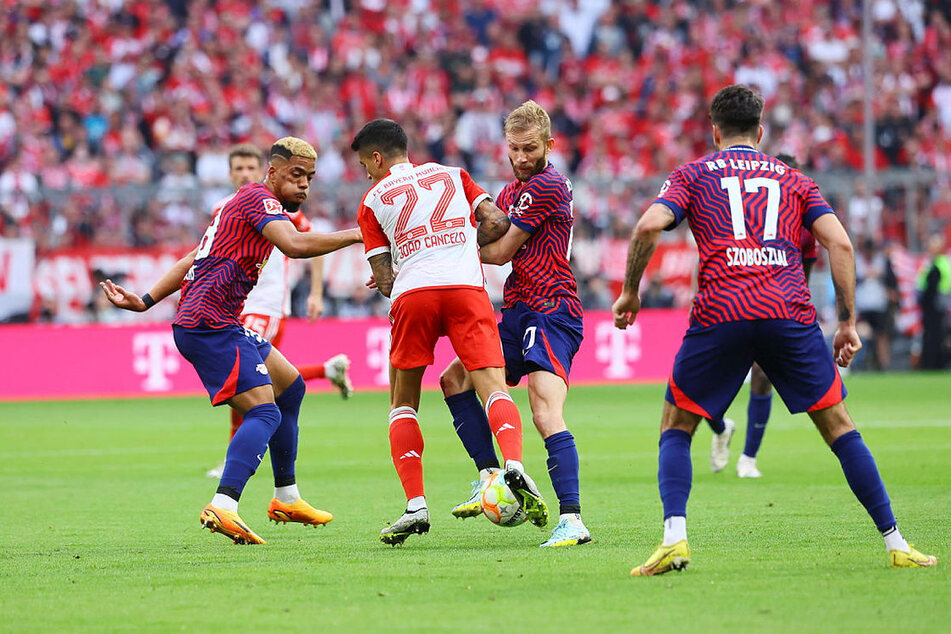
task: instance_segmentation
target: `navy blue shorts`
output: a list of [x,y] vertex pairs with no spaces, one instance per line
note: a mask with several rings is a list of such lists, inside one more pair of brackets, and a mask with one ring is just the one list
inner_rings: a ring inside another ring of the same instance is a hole
[[524,375],[540,370],[551,372],[562,378],[567,383],[572,361],[580,346],[583,336],[582,320],[571,315],[563,308],[551,314],[542,313],[531,310],[524,303],[517,303],[514,307],[503,309],[499,330],[506,367],[506,381],[511,386],[516,386]]
[[176,325],[173,329],[175,343],[181,354],[193,365],[210,397],[212,404],[216,406],[222,404],[235,395],[259,386],[271,384],[271,379],[264,362],[271,350],[271,344],[253,331],[237,326],[215,329],[184,328]]
[[847,393],[818,325],[776,319],[726,322],[707,327],[693,326],[688,329],[675,359],[666,394],[669,403],[707,418],[717,419],[723,416],[742,385],[753,361],[759,364],[783,400],[790,413],[820,410],[841,402]]

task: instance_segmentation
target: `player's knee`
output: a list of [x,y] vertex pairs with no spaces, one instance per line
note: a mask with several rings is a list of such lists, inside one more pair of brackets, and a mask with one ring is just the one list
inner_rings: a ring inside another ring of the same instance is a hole
[[547,408],[533,408],[532,412],[533,422],[540,435],[544,438],[556,433],[567,430],[567,426],[561,413]]
[[302,377],[298,374],[297,378],[274,399],[279,408],[294,408],[299,409],[306,392],[306,386]]
[[453,396],[466,390],[465,379],[465,370],[454,362],[442,372],[439,378],[440,387],[445,397]]

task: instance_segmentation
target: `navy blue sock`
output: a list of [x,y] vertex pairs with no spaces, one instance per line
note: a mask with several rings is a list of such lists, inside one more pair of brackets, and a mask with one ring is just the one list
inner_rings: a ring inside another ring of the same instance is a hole
[[895,526],[896,522],[890,506],[890,502],[873,457],[858,431],[852,430],[842,435],[832,443],[831,448],[839,460],[849,485],[855,495],[870,515],[879,531],[883,532]]
[[718,419],[707,419],[707,422],[714,434],[721,434],[725,429],[725,423],[723,417],[719,417]]
[[548,469],[552,484],[560,505],[560,514],[576,513],[580,514],[579,459],[573,435],[566,430],[551,435],[545,439],[545,444],[549,457],[547,461]]
[[298,421],[300,408],[306,389],[303,378],[299,376],[296,380],[277,397],[275,401],[281,413],[281,423],[269,441],[269,447],[275,487],[289,486],[296,483],[295,471],[298,443]]
[[456,432],[470,456],[473,460],[478,470],[489,468],[498,468],[500,464],[495,451],[492,432],[489,426],[487,416],[474,390],[468,391],[447,397],[445,401],[453,417],[453,424]]
[[658,483],[664,510],[664,520],[672,516],[681,516],[686,517],[686,506],[692,483],[692,465],[690,453],[691,435],[685,431],[678,429],[669,429],[661,434],[659,443],[658,476]]
[[772,399],[772,393],[764,395],[751,394],[748,407],[748,419],[744,450],[742,454],[755,458],[760,447],[767,423],[770,415]]
[[228,446],[224,471],[217,491],[237,499],[249,479],[255,472],[267,449],[269,440],[281,423],[281,412],[274,403],[265,403],[252,408],[245,413],[243,422]]

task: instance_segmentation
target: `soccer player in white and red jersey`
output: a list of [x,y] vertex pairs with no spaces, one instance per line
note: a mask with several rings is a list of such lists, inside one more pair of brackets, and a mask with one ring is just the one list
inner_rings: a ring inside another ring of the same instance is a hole
[[383,543],[402,544],[410,535],[428,532],[430,525],[424,492],[422,463],[423,441],[417,417],[423,373],[434,360],[434,348],[440,336],[448,336],[458,357],[470,373],[506,465],[506,482],[520,498],[531,522],[542,525],[547,522],[547,505],[522,466],[522,432],[520,415],[505,386],[502,348],[479,257],[479,247],[500,238],[510,225],[508,218],[464,170],[433,163],[413,165],[407,157],[407,135],[395,121],[380,118],[365,125],[351,144],[373,185],[363,198],[357,220],[364,234],[366,253],[378,290],[393,301],[389,432],[392,459],[408,500],[404,515],[380,533]]
[[176,263],[142,297],[107,280],[101,286],[111,302],[122,309],[143,312],[181,287],[181,302],[172,327],[177,348],[194,367],[214,406],[226,404],[240,411],[245,420],[229,444],[225,469],[214,497],[200,514],[201,525],[243,544],[265,544],[238,515],[238,501],[247,482],[255,472],[265,452],[270,452],[275,488],[267,514],[273,521],[321,525],[331,520],[332,515],[311,506],[299,496],[295,472],[300,407],[306,390],[301,374],[272,345],[257,334],[240,327],[240,309],[275,245],[289,257],[308,259],[363,241],[358,228],[327,234],[297,232],[285,211],[296,211],[306,199],[315,170],[316,153],[312,146],[299,138],[287,137],[277,140],[270,150],[270,162],[265,181],[243,186],[210,224],[197,248]]
[[[285,319],[290,313],[290,261],[280,250],[274,250],[262,268],[257,283],[249,294],[242,310],[241,318],[242,326],[258,334],[280,349],[283,336]],[[236,192],[245,185],[263,180],[263,163],[260,151],[252,144],[239,144],[230,149],[229,156],[229,175]],[[352,396],[352,386],[348,373],[350,361],[346,355],[339,354],[331,357],[321,364],[295,365],[305,381],[317,378],[327,378],[341,393],[344,398]],[[311,274],[311,290],[307,303],[308,317],[312,322],[321,315],[323,303],[323,258],[310,258]],[[287,214],[298,231],[305,232],[312,230],[312,224],[299,208]],[[230,412],[231,422],[229,440],[233,438],[242,421],[241,414],[232,408]],[[212,219],[237,195],[232,194],[218,202],[213,208]],[[225,466],[223,461],[205,474],[210,478],[219,479]]]
[[[662,231],[672,229],[686,219],[697,242],[699,257],[698,288],[685,337],[673,363],[662,413],[658,463],[658,483],[664,514],[663,540],[646,562],[630,571],[635,576],[655,575],[686,568],[691,556],[686,533],[686,508],[692,483],[691,440],[701,418],[720,418],[733,400],[753,362],[758,363],[792,413],[806,412],[839,462],[849,486],[883,536],[891,567],[931,567],[938,559],[918,552],[902,537],[874,459],[845,407],[846,391],[835,364],[846,368],[862,346],[855,324],[855,272],[852,242],[813,180],[756,149],[763,137],[763,99],[746,86],[733,84],[718,91],[710,105],[713,139],[718,151],[675,168],[636,226],[631,239],[623,289],[612,309],[616,326],[622,330],[634,323],[640,308],[638,286]],[[817,322],[802,263],[801,237],[805,226],[828,251],[839,321],[831,355]]]

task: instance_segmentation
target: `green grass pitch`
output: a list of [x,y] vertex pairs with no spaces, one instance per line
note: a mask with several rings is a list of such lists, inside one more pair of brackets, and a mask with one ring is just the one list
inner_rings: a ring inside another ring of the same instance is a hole
[[[951,376],[946,374],[857,376],[848,379],[850,409],[878,461],[905,536],[942,561],[930,570],[888,570],[882,539],[846,485],[837,461],[804,416],[790,416],[777,398],[760,457],[763,480],[738,480],[734,461],[742,448],[747,392],[744,388],[730,414],[738,423],[730,467],[716,475],[708,469],[710,430],[702,426],[694,440],[694,484],[688,511],[693,562],[689,570],[653,578],[629,578],[629,570],[650,554],[661,536],[661,509],[656,487],[656,445],[663,386],[575,387],[568,396],[567,417],[581,451],[583,511],[594,542],[578,548],[542,550],[536,547],[548,534],[528,525],[507,530],[481,519],[455,520],[448,510],[467,496],[474,469],[454,435],[445,406],[436,393],[425,393],[420,413],[426,444],[424,462],[433,526],[429,535],[411,537],[401,549],[380,544],[377,532],[402,512],[404,499],[388,455],[386,394],[362,392],[346,403],[328,392],[308,396],[303,407],[298,478],[305,498],[337,515],[326,529],[270,525],[264,515],[272,491],[267,458],[247,489],[240,509],[245,520],[270,543],[262,547],[237,547],[225,538],[199,529],[198,514],[215,489],[203,473],[224,454],[228,414],[199,399],[0,403],[0,631],[107,631],[540,632],[947,631],[951,620],[951,415],[948,411]],[[551,504],[557,505],[546,474],[544,447],[530,424],[524,388],[514,391],[525,419],[525,461]]]

